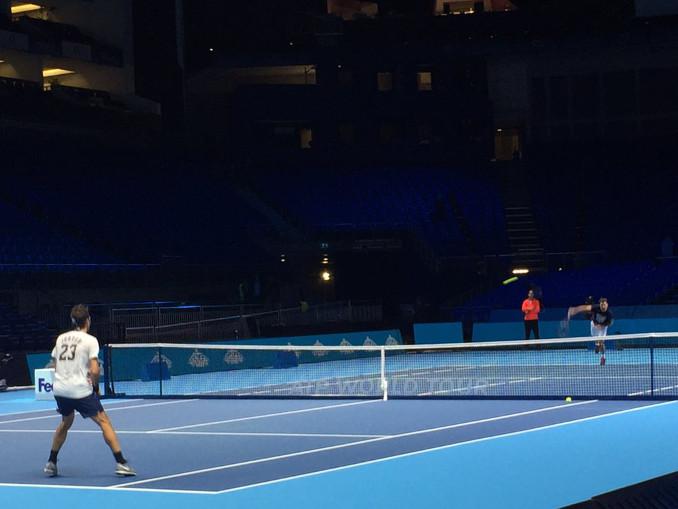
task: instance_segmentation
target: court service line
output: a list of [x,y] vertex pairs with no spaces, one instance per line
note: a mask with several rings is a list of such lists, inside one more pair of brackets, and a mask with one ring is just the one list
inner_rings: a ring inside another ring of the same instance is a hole
[[327,438],[377,438],[388,437],[392,435],[378,434],[337,434],[315,433],[287,433],[265,432],[196,432],[170,431],[156,434],[161,435],[165,434],[170,435],[189,435],[198,436],[202,435],[209,436],[263,436],[286,437],[301,437],[312,438],[316,437]]
[[[214,492],[216,494],[223,494],[297,479],[315,476],[322,474],[338,471],[350,469],[357,467],[389,461],[452,448],[505,438],[522,435],[534,432],[557,428],[600,419],[654,408],[678,403],[678,401],[669,401],[656,404],[642,406],[588,417],[519,431],[490,436],[436,447],[409,452],[342,466],[292,476],[284,478],[276,479]],[[118,489],[113,486],[112,489]]]
[[575,403],[563,404],[521,412],[459,423],[439,427],[420,430],[348,443],[302,451],[230,464],[196,470],[114,485],[109,488],[126,487],[194,475],[273,461],[323,452],[376,442],[413,436],[458,428],[524,416],[559,409],[590,404],[598,400],[590,400]]
[[[0,419],[7,416],[23,415],[30,414],[36,414],[43,413],[47,412],[54,413],[56,407],[56,403],[54,406],[47,409],[41,410],[36,410],[19,412],[5,413],[0,414]],[[2,421],[0,421],[1,425]]]
[[[36,414],[48,412],[53,413],[55,410],[55,406],[49,408],[40,410],[29,410],[20,412],[16,412],[0,413],[0,418],[7,416],[20,415],[32,414]],[[106,403],[106,405],[120,403],[118,404],[122,404],[123,400],[102,400],[102,403]],[[143,401],[143,399],[130,399],[123,402],[126,403],[138,401]],[[31,402],[35,401],[34,399],[30,399]],[[104,409],[108,409],[107,405]],[[0,420],[0,425],[2,422]]]
[[[318,433],[289,433],[267,432],[201,432],[179,431],[171,431],[154,433],[154,435],[206,436],[234,436],[291,437],[314,438],[367,438],[388,437],[392,435],[380,434],[340,434]],[[54,433],[54,429],[0,429],[0,433]],[[148,431],[116,430],[117,435],[147,435]],[[101,435],[101,430],[75,430],[71,429],[68,434],[94,434]]]
[[188,425],[147,431],[150,434],[181,430],[190,428],[237,422],[287,415],[305,413],[323,410],[359,405],[373,403],[382,403],[383,401],[379,399],[370,400],[339,404],[335,405],[328,405],[303,409],[251,416],[211,422]]
[[[194,398],[189,400],[174,400],[165,402],[126,406],[122,407],[115,407],[105,408],[106,412],[129,409],[143,408],[155,406],[183,403],[197,401]],[[0,419],[0,425],[21,422],[23,422],[60,417],[62,416],[52,409],[53,414],[51,415],[27,418],[2,421]]]
[[511,380],[507,382],[502,382],[485,384],[467,387],[466,386],[452,389],[447,389],[430,392],[423,393],[419,393],[418,396],[427,396],[445,394],[455,392],[466,391],[489,388],[503,385],[507,385],[519,383],[523,383],[537,381],[542,379],[542,377],[532,377],[534,378]]
[[650,394],[654,392],[659,392],[673,389],[678,388],[678,385],[672,385],[674,386],[661,387],[643,391],[635,392],[628,394],[628,396],[637,396],[645,394]]

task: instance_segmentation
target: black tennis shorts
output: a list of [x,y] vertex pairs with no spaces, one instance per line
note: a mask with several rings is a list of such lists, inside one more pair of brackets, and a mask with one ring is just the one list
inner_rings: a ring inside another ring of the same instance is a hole
[[98,414],[99,412],[104,410],[99,398],[96,394],[93,393],[86,397],[81,399],[74,399],[57,396],[54,396],[57,404],[57,412],[64,416],[70,416],[76,409],[83,418],[89,418]]

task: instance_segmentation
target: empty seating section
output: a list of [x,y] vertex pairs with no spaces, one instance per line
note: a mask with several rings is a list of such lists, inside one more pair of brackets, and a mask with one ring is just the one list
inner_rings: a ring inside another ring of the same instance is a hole
[[532,201],[544,248],[548,252],[591,251],[605,251],[615,259],[637,259],[659,256],[661,240],[668,235],[676,236],[678,229],[678,209],[675,198],[675,191],[678,187],[678,175],[669,171],[663,173],[655,169],[648,170],[639,166],[631,169],[622,167],[617,168],[610,166],[571,175],[554,171],[535,172],[530,180]]
[[3,234],[0,238],[0,264],[4,265],[21,264],[68,264],[109,263],[113,261],[111,257],[98,252],[85,242],[67,234],[55,232],[45,224],[12,206],[5,203],[0,202],[0,217],[2,221],[0,228]]
[[659,175],[655,172],[637,168],[638,173],[623,173],[612,178],[608,175],[597,174],[592,176],[591,186],[602,191],[585,193],[582,200],[589,219],[584,230],[586,243],[598,249],[605,248],[624,253],[628,256],[657,256],[660,252],[660,244],[665,235],[678,233],[678,210],[675,205],[678,186],[678,176],[674,175]]
[[[157,263],[162,256],[177,257],[188,262],[219,262],[237,259],[256,260],[262,249],[256,241],[257,237],[266,234],[273,234],[270,225],[230,186],[218,180],[203,176],[189,175],[158,176],[150,175],[133,176],[108,174],[79,177],[74,175],[45,179],[39,184],[27,177],[14,177],[16,193],[23,193],[22,200],[28,206],[47,211],[53,223],[60,225],[66,232],[71,229],[83,232],[85,237],[109,246],[123,258],[119,262],[136,263]],[[82,262],[98,261],[76,256],[78,248],[71,247],[69,238],[60,245],[70,253],[61,261]],[[26,253],[27,258],[37,256],[33,253]],[[39,246],[35,246],[34,253],[39,252]]]
[[578,211],[576,198],[579,191],[579,184],[557,179],[548,174],[536,173],[534,178],[530,180],[530,187],[535,217],[544,249],[548,252],[568,252],[577,250],[577,231]]
[[[214,261],[235,259],[243,253],[256,256],[262,249],[262,239],[281,234],[272,219],[254,203],[252,195],[239,193],[233,183],[188,165],[183,173],[116,173],[115,164],[126,168],[135,163],[128,160],[102,162],[101,174],[84,177],[90,168],[80,160],[73,171],[59,178],[37,179],[14,177],[13,193],[20,195],[21,209],[48,211],[50,223],[62,225],[67,235],[50,236],[50,242],[41,242],[41,249],[25,250],[24,261],[88,262],[93,260],[79,258],[82,248],[70,238],[81,232],[125,249],[114,251],[130,262],[156,262],[162,254],[194,261]],[[511,250],[508,243],[502,191],[487,177],[459,175],[449,170],[411,168],[407,170],[371,170],[346,172],[298,170],[256,174],[247,178],[256,195],[292,223],[315,231],[414,231],[441,256],[509,254]],[[528,179],[536,221],[545,253],[599,251],[607,253],[607,259],[647,259],[659,255],[661,240],[676,229],[678,209],[674,202],[675,177],[659,176],[639,187],[627,177],[615,179],[603,172],[582,179],[538,173]],[[13,251],[23,234],[29,237],[20,244],[35,244],[33,227],[21,227],[12,232],[13,244],[1,246],[0,259],[20,262],[22,254]],[[62,206],[64,196],[69,197],[68,207]],[[73,251],[63,258],[53,254]],[[154,161],[139,161],[151,167]]]
[[528,286],[533,285],[540,287],[543,293],[543,302],[547,308],[566,307],[583,303],[589,295],[596,299],[602,296],[607,296],[612,305],[651,304],[659,295],[678,284],[678,259],[660,262],[636,262],[594,266],[579,270],[547,273],[528,277],[490,292],[467,303],[470,307],[486,307],[492,309],[514,308],[518,309],[527,292]]
[[297,221],[317,229],[336,230],[351,228],[357,230],[380,229],[398,230],[415,229],[442,255],[469,254],[468,240],[462,234],[460,222],[467,221],[474,241],[487,253],[501,253],[507,249],[505,228],[501,196],[491,183],[484,180],[475,180],[446,171],[414,168],[409,170],[370,171],[345,173],[324,173],[320,171],[303,173],[270,175],[257,181],[255,185],[265,199]]
[[49,347],[53,339],[53,335],[44,322],[36,321],[20,315],[15,312],[8,306],[0,304],[0,352],[11,351],[18,351],[45,350]]

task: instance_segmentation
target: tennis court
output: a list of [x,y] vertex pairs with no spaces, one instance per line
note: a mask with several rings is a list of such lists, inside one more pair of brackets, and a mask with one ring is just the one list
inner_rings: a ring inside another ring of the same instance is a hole
[[[627,394],[624,400],[594,398],[556,399],[530,397],[544,390],[562,390],[565,386],[539,380],[510,384],[517,365],[521,371],[541,366],[543,374],[569,359],[578,360],[556,378],[571,376],[566,388],[590,386],[599,391],[644,390],[646,382],[654,386],[677,372],[672,349],[665,345],[651,355],[656,362],[640,375],[637,361],[643,348],[610,350],[608,364],[602,367],[589,349],[494,350],[494,356],[513,360],[500,363],[477,360],[490,350],[462,354],[471,364],[460,364],[432,367],[437,378],[471,366],[486,380],[486,393],[473,389],[482,399],[388,399],[301,399],[252,399],[226,394],[237,399],[180,398],[170,392],[170,399],[107,399],[105,405],[120,436],[124,452],[139,474],[133,478],[117,478],[113,473],[114,462],[95,425],[78,417],[59,458],[60,477],[45,478],[42,471],[58,416],[49,402],[33,402],[33,392],[19,391],[0,394],[0,440],[6,461],[0,476],[0,501],[15,507],[41,507],[47,504],[70,504],[117,508],[124,504],[163,508],[204,507],[477,507],[526,508],[562,507],[606,492],[678,470],[678,446],[675,439],[678,402],[649,400]],[[308,386],[308,369],[325,373],[329,365],[317,362],[288,369],[265,369],[268,378],[281,376],[298,385],[294,369],[305,370],[303,386]],[[496,399],[493,389],[532,386],[521,398]],[[365,363],[381,365],[380,356],[352,358],[359,370]],[[410,354],[415,359],[414,378],[421,376],[423,354]],[[401,368],[387,376],[390,388],[398,385],[393,379]],[[363,374],[381,381],[380,369]],[[162,380],[133,382],[158,386]],[[209,377],[217,381],[224,373],[210,372]],[[586,372],[579,368],[586,354]],[[345,371],[334,372],[335,377],[348,376]],[[280,379],[269,386],[280,389]],[[177,377],[198,377],[184,372]],[[641,385],[635,377],[648,377]],[[287,385],[280,395],[289,397]],[[632,382],[618,382],[629,375]]]

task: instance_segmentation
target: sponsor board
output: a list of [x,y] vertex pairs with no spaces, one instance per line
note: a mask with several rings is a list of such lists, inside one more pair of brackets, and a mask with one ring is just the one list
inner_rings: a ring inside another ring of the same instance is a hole
[[54,369],[35,369],[35,400],[50,400],[54,399],[53,392]]

